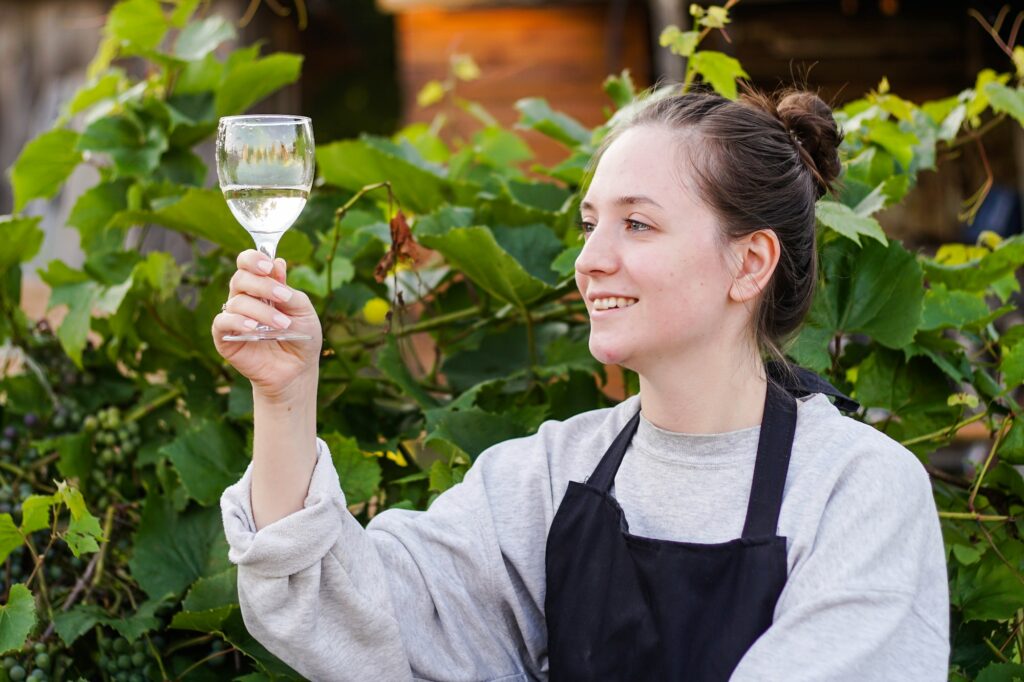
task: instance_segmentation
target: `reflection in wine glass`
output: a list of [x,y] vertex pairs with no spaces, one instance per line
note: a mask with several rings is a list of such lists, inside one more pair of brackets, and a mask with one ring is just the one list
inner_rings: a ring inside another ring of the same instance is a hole
[[[254,239],[257,249],[273,261],[280,238],[290,228],[305,206],[314,176],[314,144],[310,118],[301,116],[279,115],[222,116],[218,128],[216,154],[219,183],[232,214]],[[224,336],[224,340],[309,340],[310,335],[261,325],[250,333]]]

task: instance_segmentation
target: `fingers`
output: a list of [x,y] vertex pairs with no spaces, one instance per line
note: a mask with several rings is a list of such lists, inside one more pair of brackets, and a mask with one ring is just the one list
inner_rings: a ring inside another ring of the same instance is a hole
[[274,264],[268,257],[254,249],[249,249],[240,253],[235,261],[238,269],[250,272],[259,275],[265,275],[271,273]]
[[292,321],[289,317],[274,307],[258,299],[245,294],[240,294],[230,298],[225,305],[225,310],[216,317],[229,316],[225,323],[245,326],[250,321],[254,321],[281,329],[287,329]]
[[222,312],[214,317],[212,327],[212,332],[215,340],[222,340],[223,336],[228,335],[236,335],[251,331],[259,325],[258,321],[241,315],[226,312]]

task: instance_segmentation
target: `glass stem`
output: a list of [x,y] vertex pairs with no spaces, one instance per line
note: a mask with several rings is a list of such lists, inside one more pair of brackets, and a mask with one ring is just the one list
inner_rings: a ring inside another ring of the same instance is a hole
[[[278,240],[273,238],[269,239],[263,238],[261,240],[262,235],[254,235],[254,241],[256,242],[257,250],[269,258],[273,264],[275,260]],[[257,326],[256,331],[263,332],[276,331],[275,328],[265,324],[261,324]],[[259,299],[264,303],[276,309],[275,303],[267,299]]]

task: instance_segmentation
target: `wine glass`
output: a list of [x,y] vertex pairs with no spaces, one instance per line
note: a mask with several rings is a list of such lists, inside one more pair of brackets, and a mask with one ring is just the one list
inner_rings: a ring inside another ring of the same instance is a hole
[[[273,261],[279,241],[304,208],[314,177],[314,144],[311,121],[308,117],[288,115],[249,115],[220,117],[216,145],[216,161],[219,183],[232,214],[254,239],[257,249]],[[251,332],[227,335],[222,339],[232,341],[267,340],[310,340],[310,335],[261,325]]]

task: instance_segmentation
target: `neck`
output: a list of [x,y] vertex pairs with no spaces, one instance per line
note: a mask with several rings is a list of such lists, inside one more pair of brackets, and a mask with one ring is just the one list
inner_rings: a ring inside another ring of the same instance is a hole
[[675,359],[670,366],[659,366],[656,371],[641,373],[640,380],[643,416],[651,423],[665,430],[682,433],[720,433],[758,426],[762,422],[767,384],[765,369],[759,355],[755,352],[743,355],[743,362],[737,362],[735,354],[721,353],[694,354],[684,359]]

